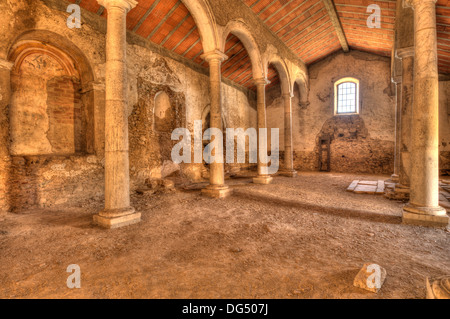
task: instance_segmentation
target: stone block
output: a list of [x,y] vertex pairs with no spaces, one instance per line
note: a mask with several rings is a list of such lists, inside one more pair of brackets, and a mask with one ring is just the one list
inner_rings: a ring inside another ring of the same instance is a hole
[[353,192],[357,186],[359,182],[359,180],[354,180],[347,189],[348,192]]
[[357,184],[359,185],[355,188],[354,192],[358,194],[375,194],[377,189],[377,186],[375,185],[365,185]]
[[219,187],[209,186],[201,190],[203,195],[214,198],[225,198],[231,195],[233,191],[232,189],[226,186]]
[[115,217],[107,217],[99,215],[94,215],[93,219],[95,224],[101,227],[109,229],[113,229],[122,227],[138,223],[141,221],[141,213],[136,213],[136,212],[131,214]]
[[427,288],[427,299],[450,299],[450,276],[442,276],[444,277],[433,278],[435,279],[429,278],[427,278],[426,286]]
[[272,182],[273,178],[270,176],[258,176],[253,178],[253,183],[258,184],[270,184]]

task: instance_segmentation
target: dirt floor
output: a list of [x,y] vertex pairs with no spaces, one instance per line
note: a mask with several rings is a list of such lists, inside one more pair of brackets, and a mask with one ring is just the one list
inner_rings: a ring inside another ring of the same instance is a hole
[[[450,275],[450,235],[447,230],[401,225],[402,203],[388,200],[381,196],[349,193],[345,190],[354,179],[371,180],[386,179],[388,176],[376,176],[323,173],[302,173],[296,178],[276,177],[271,185],[253,185],[248,177],[229,180],[235,191],[233,196],[224,200],[205,198],[195,189],[156,195],[132,195],[133,204],[142,214],[142,223],[115,230],[103,230],[92,225],[92,215],[102,209],[102,203],[87,203],[86,207],[37,210],[0,217],[0,298],[357,298],[424,298],[426,276]],[[353,287],[353,279],[365,262],[377,263],[387,270],[387,278],[380,292],[376,294]],[[65,271],[70,264],[78,264],[81,268],[81,289],[68,289],[65,282],[70,274]]]

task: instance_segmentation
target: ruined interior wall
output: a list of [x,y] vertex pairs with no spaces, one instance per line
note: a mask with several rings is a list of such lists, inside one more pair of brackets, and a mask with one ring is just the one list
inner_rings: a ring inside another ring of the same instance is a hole
[[[173,164],[167,163],[170,149],[170,132],[156,132],[153,127],[155,95],[160,92],[165,92],[168,96],[173,110],[171,126],[184,126],[193,131],[193,121],[202,119],[202,113],[209,104],[209,78],[207,70],[200,72],[186,64],[172,59],[162,51],[156,52],[136,41],[130,40],[127,48],[128,58],[129,99],[130,173],[132,190],[143,186],[145,179],[163,177],[177,169]],[[89,116],[95,117],[95,121],[87,124],[95,126],[94,134],[87,137],[87,148],[91,153],[63,155],[57,154],[38,155],[34,154],[24,154],[11,156],[8,144],[2,140],[9,141],[9,123],[1,129],[0,155],[5,157],[5,161],[0,161],[0,203],[8,201],[12,207],[19,209],[38,206],[44,207],[62,204],[71,205],[92,200],[100,203],[103,199],[104,177],[104,127],[102,123],[104,114],[104,92],[93,91],[83,83],[81,99],[83,103],[95,103]],[[96,83],[104,83],[105,71],[105,20],[84,11],[82,13],[88,23],[83,24],[81,29],[69,29],[66,24],[68,14],[63,11],[47,6],[41,1],[20,0],[15,2],[0,2],[0,58],[6,58],[15,38],[26,31],[35,29],[51,31],[69,40],[84,53],[93,70]],[[225,121],[228,127],[254,127],[256,122],[254,95],[249,98],[244,90],[223,84],[223,94]],[[186,177],[193,179],[201,179],[201,166],[193,164],[181,166],[182,172]],[[0,122],[9,121],[9,100],[5,101]],[[11,82],[6,75],[0,78],[1,84]],[[7,189],[2,189],[2,185],[8,185]]]
[[[324,134],[329,134],[332,140],[331,145],[331,171],[359,173],[380,173],[389,174],[393,173],[395,133],[395,97],[390,84],[390,59],[371,54],[358,51],[352,51],[348,53],[338,53],[330,56],[314,64],[309,67],[310,80],[309,105],[304,107],[293,101],[293,125],[294,167],[299,170],[318,170],[318,149],[319,137]],[[360,114],[334,116],[334,82],[344,77],[353,77],[360,80]],[[298,90],[294,91],[297,97]]]
[[444,81],[439,81],[439,115],[440,113],[439,122],[439,140],[440,162],[440,168],[441,174],[450,174],[450,80]]
[[83,132],[82,107],[80,89],[80,80],[75,77],[68,76],[60,64],[50,56],[42,52],[37,52],[26,57],[21,64],[13,69],[11,77],[12,95],[10,104],[11,134],[11,154],[16,155],[68,154],[73,154],[84,150]]
[[7,193],[8,189],[10,165],[9,146],[9,119],[8,104],[10,96],[10,71],[8,67],[0,65],[0,216],[8,210],[9,210],[9,202]]

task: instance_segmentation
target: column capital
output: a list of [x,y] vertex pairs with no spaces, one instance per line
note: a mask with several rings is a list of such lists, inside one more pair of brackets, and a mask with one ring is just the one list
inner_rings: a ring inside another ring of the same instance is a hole
[[201,58],[208,62],[213,61],[211,60],[216,60],[220,62],[222,62],[228,59],[228,56],[226,55],[222,52],[218,50],[214,50],[201,55]]
[[116,7],[124,9],[128,12],[129,11],[135,7],[138,3],[137,1],[133,0],[97,0],[97,2],[108,10],[112,7]]
[[254,83],[258,86],[259,85],[265,85],[263,86],[270,84],[271,82],[266,78],[257,78],[259,79],[254,79]]
[[3,59],[0,59],[0,69],[12,70],[10,69],[12,69],[14,65],[15,64],[11,62]]
[[415,52],[415,48],[412,46],[410,47],[408,47],[397,49],[395,52],[396,57],[400,58],[413,57],[414,57]]
[[418,5],[416,4],[423,4],[430,3],[434,4],[438,1],[436,0],[404,0],[404,7],[410,7],[414,8]]

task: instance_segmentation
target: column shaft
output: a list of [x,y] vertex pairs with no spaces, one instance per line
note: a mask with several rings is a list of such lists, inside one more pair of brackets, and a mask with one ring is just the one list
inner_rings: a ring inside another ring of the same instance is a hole
[[267,134],[263,137],[260,133],[260,129],[267,129],[266,118],[266,112],[265,89],[268,82],[265,78],[256,80],[257,94],[257,117],[258,149],[258,155],[257,159],[258,175],[257,177],[253,179],[253,182],[259,184],[268,184],[272,181],[272,177],[267,174],[267,168],[268,164],[262,162],[259,154],[267,154]]
[[409,0],[413,7],[414,11],[415,39],[414,92],[414,101],[412,113],[411,140],[411,164],[410,187],[410,203],[404,208],[403,221],[407,223],[438,225],[445,226],[449,224],[445,209],[439,207],[439,177],[438,126],[439,120],[438,87],[437,48],[436,17],[435,0]]
[[[222,121],[221,92],[221,62],[226,59],[225,55],[218,51],[206,53],[206,54],[202,56],[209,64],[210,70],[210,93],[211,97],[210,118],[210,127],[219,129],[223,133]],[[225,198],[232,194],[232,189],[225,185],[224,164],[224,154],[223,150],[221,155],[217,153],[217,148],[214,148],[212,155],[215,156],[216,160],[210,164],[210,185],[201,191],[206,196],[218,198]],[[218,157],[221,157],[221,161],[217,161]],[[223,143],[219,146],[223,148]]]
[[137,3],[132,0],[103,0],[99,3],[104,5],[108,12],[107,25],[106,48],[105,99],[105,210],[95,217],[95,221],[100,225],[109,228],[114,228],[140,222],[140,214],[135,212],[130,205],[130,197],[128,127],[127,67],[126,62],[126,13]]
[[400,138],[401,142],[400,151],[400,163],[399,180],[401,185],[407,187],[410,185],[410,172],[411,160],[410,156],[411,144],[411,120],[413,104],[413,82],[414,58],[410,55],[402,56],[402,72],[401,95],[401,114],[400,119],[401,123]]
[[[221,103],[221,61],[217,59],[209,59],[210,71],[210,91],[211,97],[210,120],[210,128],[219,128],[222,132]],[[224,164],[216,161],[210,164],[210,185],[219,186],[223,186],[225,182],[224,181]],[[214,153],[218,150],[214,149]],[[223,161],[223,154],[222,155],[222,163]]]
[[292,94],[283,94],[284,104],[284,166],[283,170],[280,174],[287,176],[292,177],[296,176],[296,171],[294,170],[293,157],[292,121]]

